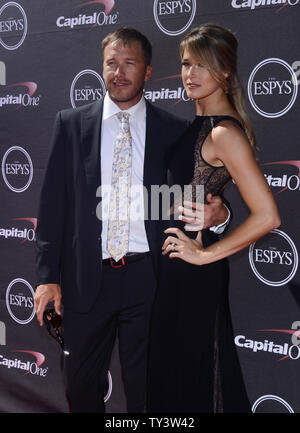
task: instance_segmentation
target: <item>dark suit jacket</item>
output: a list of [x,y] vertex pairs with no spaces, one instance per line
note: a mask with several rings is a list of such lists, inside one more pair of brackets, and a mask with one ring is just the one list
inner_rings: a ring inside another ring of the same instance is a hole
[[[55,283],[62,284],[63,306],[78,311],[87,311],[92,306],[101,286],[102,257],[101,244],[101,220],[97,218],[96,211],[100,198],[96,196],[96,191],[101,183],[100,142],[103,103],[99,101],[79,108],[63,110],[57,114],[53,135],[49,159],[41,192],[36,233],[36,258],[37,284]],[[167,184],[167,166],[166,155],[187,127],[187,122],[151,105],[147,101],[146,134],[144,169],[144,185],[150,194],[151,185]],[[146,219],[145,224],[147,237],[152,255],[154,268],[157,269],[158,258],[161,250],[161,229],[159,220],[153,221]],[[149,202],[149,215],[151,210]]]

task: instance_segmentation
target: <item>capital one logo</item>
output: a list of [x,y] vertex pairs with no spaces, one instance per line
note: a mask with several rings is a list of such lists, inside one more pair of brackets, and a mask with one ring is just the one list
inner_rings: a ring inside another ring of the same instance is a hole
[[6,293],[6,306],[9,313],[13,320],[22,325],[27,324],[32,320],[35,314],[34,301],[34,291],[30,284],[25,280],[21,278],[16,278],[11,282],[7,288]]
[[296,246],[289,236],[281,230],[277,229],[273,230],[267,235],[260,239],[249,247],[249,260],[252,270],[258,279],[267,285],[276,287],[287,284],[294,276],[298,267],[298,255]]
[[299,4],[299,0],[232,0],[231,5],[232,7],[236,9],[245,8],[253,10],[257,9],[256,8],[269,6],[276,5],[276,6],[281,5],[279,9],[276,10],[279,11],[288,6],[294,6]]
[[[287,335],[291,334],[291,340],[292,344],[287,343],[289,342],[280,343],[267,339],[262,340],[261,337],[259,340],[248,338],[244,335],[239,335],[235,336],[234,341],[237,347],[242,348],[247,351],[251,351],[255,354],[263,354],[261,353],[276,355],[274,356],[280,355],[280,358],[277,358],[277,363],[288,359],[294,361],[300,359],[300,345],[298,335],[299,337],[299,321],[292,322],[292,329],[280,329],[276,328],[268,329],[259,329],[258,331],[265,333],[266,332],[272,332],[279,333]],[[293,330],[298,328],[296,331]]]
[[61,16],[57,18],[56,22],[56,26],[60,28],[67,27],[72,29],[75,27],[89,25],[91,30],[97,26],[112,25],[117,24],[119,12],[114,13],[110,13],[113,9],[115,5],[115,0],[93,0],[91,1],[87,1],[79,4],[75,7],[80,8],[96,4],[104,6],[104,11],[97,12],[95,11],[93,12],[81,13],[76,16],[70,17]]
[[12,106],[18,109],[21,107],[36,107],[39,105],[41,96],[36,94],[37,88],[37,84],[34,82],[19,82],[12,84],[7,84],[6,79],[6,66],[4,62],[0,61],[0,87],[0,96],[0,107],[7,106]]
[[31,107],[35,108],[39,106],[41,95],[36,95],[37,88],[37,84],[34,82],[19,82],[17,83],[4,85],[0,90],[0,107],[10,107],[18,109],[22,107]]
[[153,9],[154,18],[157,25],[162,32],[170,36],[176,36],[183,33],[189,28],[193,21],[196,13],[197,4],[195,0],[154,0]]
[[[168,100],[174,103],[172,105],[176,105],[183,101],[186,102],[190,101],[190,98],[187,96],[185,88],[181,85],[181,75],[179,74],[163,77],[152,81],[152,83],[148,83],[147,90],[145,90],[144,95],[145,99],[149,100],[153,103],[163,100],[165,101]],[[151,84],[156,85],[156,82],[164,81],[164,86],[159,88],[156,86],[155,89],[150,89]],[[175,84],[173,81],[175,78]]]
[[253,108],[261,115],[268,118],[276,118],[284,115],[293,107],[298,92],[297,77],[292,67],[284,60],[277,58],[269,58],[262,61],[257,65],[255,66],[250,75],[248,82],[248,94],[249,100]]
[[29,187],[32,181],[33,175],[33,166],[31,158],[26,150],[19,146],[13,146],[7,150],[3,157],[2,162],[2,175],[5,182],[9,189],[13,191],[18,193],[23,192]]
[[14,50],[20,47],[23,43],[26,37],[27,33],[28,26],[26,14],[23,8],[17,3],[12,1],[4,4],[0,9],[0,44],[8,50]]
[[106,90],[105,84],[103,80],[99,74],[95,71],[90,69],[86,69],[79,72],[74,78],[71,85],[70,92],[70,98],[71,104],[73,108],[93,102],[100,100],[104,97]]
[[[45,358],[44,354],[35,351],[27,350],[14,350],[10,352],[21,354],[19,355],[5,355],[0,354],[0,366],[4,368],[20,370],[24,372],[24,376],[29,375],[33,375],[41,377],[46,377],[48,372],[48,367],[44,367]],[[29,355],[30,360],[27,360]]]
[[[35,235],[37,224],[37,218],[26,217],[24,218],[14,218],[9,221],[22,221],[22,227],[18,228],[19,227],[0,228],[0,238],[11,239],[19,239],[22,245],[28,241],[30,242],[35,241]],[[24,227],[24,222],[29,223],[29,227]],[[16,223],[13,224],[16,225]]]
[[277,195],[285,191],[300,191],[300,161],[294,160],[289,161],[280,161],[265,163],[261,165],[264,166],[271,166],[272,171],[270,174],[270,168],[268,167],[268,172],[264,174],[267,182],[272,189]]

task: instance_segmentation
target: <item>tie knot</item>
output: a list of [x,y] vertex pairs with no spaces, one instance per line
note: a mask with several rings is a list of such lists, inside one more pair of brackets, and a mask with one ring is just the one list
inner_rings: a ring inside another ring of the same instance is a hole
[[117,113],[117,116],[120,122],[123,123],[129,123],[129,115],[130,117],[129,113],[125,112],[121,112]]

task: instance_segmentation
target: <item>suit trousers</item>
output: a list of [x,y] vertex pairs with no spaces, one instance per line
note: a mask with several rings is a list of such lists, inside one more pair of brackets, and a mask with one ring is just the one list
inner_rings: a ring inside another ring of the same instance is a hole
[[137,261],[118,268],[103,266],[101,287],[98,297],[91,310],[86,313],[80,313],[64,309],[63,326],[65,348],[70,354],[65,356],[64,368],[67,396],[71,412],[105,412],[104,398],[107,392],[108,384],[107,378],[111,356],[117,333],[119,341],[119,351],[124,388],[127,404],[127,411],[139,413],[145,411],[146,387],[147,351],[149,328],[151,312],[156,286],[156,279],[150,254]]

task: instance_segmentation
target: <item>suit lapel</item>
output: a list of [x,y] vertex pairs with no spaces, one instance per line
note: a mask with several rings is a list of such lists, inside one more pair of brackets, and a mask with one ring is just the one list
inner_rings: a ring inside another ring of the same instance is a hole
[[146,135],[145,146],[144,169],[144,185],[147,189],[149,195],[151,191],[151,185],[156,183],[155,178],[155,173],[156,159],[158,156],[158,152],[162,150],[156,145],[159,141],[160,137],[159,135],[160,129],[158,122],[157,116],[151,104],[146,101]]
[[151,199],[152,185],[159,185],[164,183],[165,173],[161,159],[164,158],[164,151],[161,145],[161,129],[163,126],[162,122],[155,109],[146,100],[146,110],[147,115],[146,120],[146,138],[145,147],[144,170],[144,185],[147,191],[148,195],[145,199],[145,227],[150,249],[153,253],[154,267],[157,268],[158,255],[157,250],[160,245],[161,227],[160,222],[152,219],[152,206],[153,204]]
[[88,106],[85,111],[83,108],[81,119],[82,135],[83,161],[85,169],[87,184],[94,184],[97,186],[101,184],[101,163],[100,159],[101,155],[101,126],[102,120],[103,102],[100,101]]

